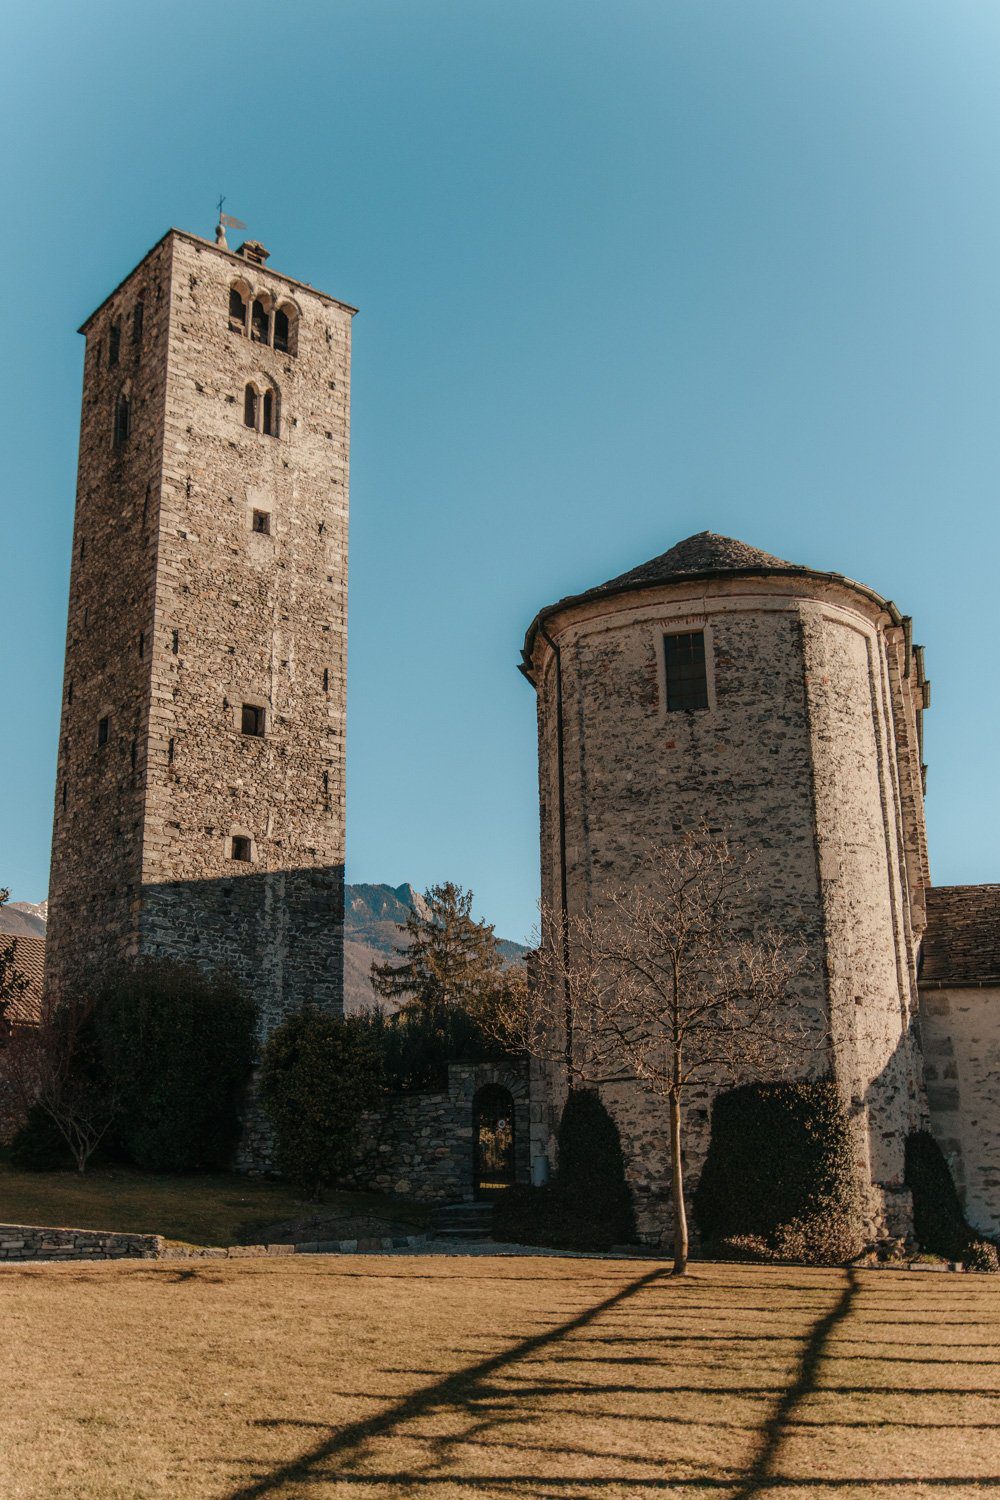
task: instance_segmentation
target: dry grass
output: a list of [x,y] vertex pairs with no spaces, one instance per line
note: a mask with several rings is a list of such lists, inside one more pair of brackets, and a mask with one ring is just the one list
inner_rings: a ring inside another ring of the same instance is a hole
[[7,1499],[135,1500],[139,1497],[387,1497],[636,1497],[845,1500],[954,1500],[1000,1490],[1000,1389],[997,1382],[998,1292],[992,1278],[701,1265],[688,1280],[675,1281],[653,1263],[545,1259],[301,1258],[290,1261],[23,1267],[0,1270],[4,1336],[1,1354],[0,1493]]
[[126,1167],[95,1168],[82,1176],[75,1172],[40,1173],[17,1171],[5,1163],[0,1165],[0,1222],[163,1234],[169,1239],[199,1245],[227,1245],[254,1235],[255,1227],[316,1214],[378,1213],[422,1227],[428,1218],[427,1208],[367,1193],[329,1193],[322,1205],[304,1204],[301,1195],[286,1184],[232,1174],[205,1174],[178,1176],[142,1173]]

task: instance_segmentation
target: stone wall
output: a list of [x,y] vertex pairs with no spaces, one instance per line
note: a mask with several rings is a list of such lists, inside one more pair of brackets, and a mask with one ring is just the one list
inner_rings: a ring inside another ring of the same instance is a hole
[[1000,1236],[1000,1156],[996,1147],[1000,1136],[1000,986],[964,987],[925,989],[921,995],[921,1022],[927,1094],[932,1131],[948,1161],[970,1224],[986,1235]]
[[[51,892],[49,985],[54,988],[85,964],[137,952],[166,954],[233,971],[261,1002],[264,1032],[307,998],[337,1011],[342,1003],[346,613],[351,309],[334,299],[192,236],[172,230],[89,320],[63,729]],[[292,319],[289,351],[250,338],[250,323],[233,326],[228,297],[233,286]],[[244,396],[249,384],[271,400],[272,432],[246,426]],[[132,398],[128,441],[113,445],[114,410],[123,390]],[[263,709],[265,733],[260,738],[240,732],[243,704]],[[115,323],[121,328],[119,365],[108,368],[108,342]],[[140,297],[145,307],[141,337],[132,343],[133,314]],[[233,837],[250,841],[250,861],[233,859]],[[97,748],[97,722],[107,714],[112,729],[107,744]]]
[[164,1240],[160,1235],[122,1233],[65,1228],[50,1228],[0,1223],[0,1262],[11,1261],[116,1259],[127,1258],[156,1259],[163,1254]]
[[[595,911],[608,889],[644,881],[649,846],[669,841],[704,818],[754,857],[753,891],[739,913],[751,929],[773,923],[804,956],[795,984],[801,1015],[817,1046],[795,1071],[815,1075],[832,1070],[856,1119],[859,1166],[879,1190],[871,1213],[904,1230],[908,1196],[902,1191],[903,1141],[922,1108],[919,1059],[913,1047],[915,944],[910,913],[913,880],[921,875],[922,808],[912,795],[919,766],[903,631],[871,597],[842,583],[804,575],[801,579],[759,578],[676,584],[572,605],[545,622],[559,649],[562,684],[566,860],[569,913]],[[665,1108],[633,1080],[616,1080],[601,1090],[621,1129],[642,1233],[656,1239],[668,1224],[669,1151]],[[538,693],[543,900],[555,911],[560,903],[556,654],[538,635],[531,669]],[[665,712],[662,639],[666,630],[705,631],[710,707],[702,712]],[[708,1147],[710,1100],[727,1079],[688,1098],[685,1158],[688,1186],[694,1188]],[[554,1081],[550,1106],[539,1111],[534,1150],[549,1149],[564,1090]]]
[[493,1082],[509,1089],[514,1099],[515,1171],[518,1182],[530,1181],[530,1111],[527,1069],[519,1065],[454,1064],[449,1067],[447,1091],[390,1096],[375,1109],[362,1115],[356,1163],[344,1185],[434,1202],[468,1201],[474,1196],[474,1101],[477,1090]]

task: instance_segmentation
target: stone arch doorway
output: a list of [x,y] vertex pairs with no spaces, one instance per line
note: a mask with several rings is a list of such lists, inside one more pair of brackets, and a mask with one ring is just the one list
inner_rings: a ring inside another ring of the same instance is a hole
[[492,1082],[479,1089],[473,1099],[474,1173],[475,1195],[477,1199],[490,1199],[507,1190],[515,1182],[515,1143],[514,1100],[510,1089]]

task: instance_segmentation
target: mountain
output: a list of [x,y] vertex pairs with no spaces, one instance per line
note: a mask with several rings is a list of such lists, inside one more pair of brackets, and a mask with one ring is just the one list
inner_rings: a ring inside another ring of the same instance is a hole
[[[346,1013],[372,1007],[377,999],[370,980],[371,963],[391,957],[402,936],[399,931],[411,909],[423,916],[427,916],[427,907],[422,895],[407,883],[394,888],[387,884],[361,884],[345,886],[344,1000]],[[44,938],[46,929],[47,900],[40,903],[12,902],[0,908],[0,933]],[[497,944],[507,962],[517,962],[527,950],[518,943],[500,939]]]
[[[427,906],[421,894],[407,883],[396,887],[380,884],[359,884],[345,886],[344,998],[345,1012],[350,1014],[374,1006],[378,1000],[370,981],[370,969],[373,961],[383,961],[392,956],[403,935],[398,931],[412,909],[422,916],[427,916]],[[528,949],[512,940],[498,939],[498,947],[505,960],[510,963],[518,961]]]
[[12,902],[0,907],[0,933],[20,936],[45,937],[48,900],[38,903]]

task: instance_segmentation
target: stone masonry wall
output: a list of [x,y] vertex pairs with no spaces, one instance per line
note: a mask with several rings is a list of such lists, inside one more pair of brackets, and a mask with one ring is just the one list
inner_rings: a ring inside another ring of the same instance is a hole
[[[100,760],[107,795],[89,801],[66,837],[58,822],[53,864],[54,980],[85,961],[140,950],[231,970],[261,1001],[263,1032],[306,998],[336,1010],[342,1005],[342,945],[350,348],[351,308],[193,236],[172,231],[89,322],[78,531],[96,513],[117,547],[97,583],[112,630],[102,645],[115,676],[114,742]],[[127,352],[132,308],[139,286],[146,288],[144,330],[151,352],[128,371],[134,393],[132,433],[117,456],[90,435],[106,433],[117,386],[102,370],[110,325],[121,320],[123,356]],[[72,628],[84,598],[79,585],[72,596],[67,670],[87,733],[106,691],[89,647]],[[288,353],[250,337],[250,324],[232,326],[228,294],[235,283],[246,299],[287,313],[293,330]],[[263,710],[266,732],[260,739],[240,732],[243,704]],[[126,891],[127,922],[108,920],[113,891]],[[258,426],[244,425],[246,386],[258,392]],[[59,912],[75,901],[82,913],[64,942]],[[250,840],[250,862],[232,859],[234,837]],[[274,432],[262,430],[263,398],[269,392]]]
[[[911,1113],[913,1064],[907,1029],[913,958],[901,915],[908,899],[900,873],[898,797],[890,768],[896,748],[881,685],[871,683],[881,670],[879,610],[838,585],[762,579],[672,585],[654,593],[588,601],[546,622],[562,653],[568,896],[571,912],[593,909],[606,889],[643,880],[647,849],[705,818],[755,856],[754,884],[745,915],[751,927],[775,923],[805,955],[795,988],[817,1049],[793,1068],[803,1074],[839,1070],[847,1100],[859,1099],[859,1157],[865,1170],[883,1175],[894,1215],[902,1153],[882,1149]],[[641,1232],[656,1239],[668,1228],[669,1150],[665,1107],[633,1079],[606,1080],[602,1093],[622,1130]],[[559,900],[555,660],[539,636],[534,665],[538,693],[543,897],[556,910]],[[662,639],[666,630],[705,630],[710,706],[704,713],[665,712]],[[726,1079],[687,1097],[685,1165],[689,1190],[695,1187],[707,1149],[711,1100]],[[553,1083],[545,1121],[536,1125],[536,1151],[555,1124],[564,1091]],[[832,1001],[837,1012],[833,1056],[823,1044]]]
[[[160,486],[170,300],[170,244],[164,240],[118,288],[90,326],[86,345],[78,473],[55,802],[46,953],[47,987],[51,992],[89,963],[100,964],[134,951],[137,947]],[[116,405],[122,395],[129,397],[131,430],[127,443],[115,445]],[[118,360],[112,364],[111,329],[119,329]],[[108,742],[98,745],[98,725],[107,716]],[[142,333],[135,337],[135,310],[142,303]]]
[[113,1259],[128,1258],[154,1259],[162,1254],[164,1242],[162,1237],[155,1234],[137,1234],[62,1228],[50,1228],[0,1223],[0,1262],[16,1261]]
[[1000,1236],[1000,1156],[995,1145],[1000,1136],[1000,987],[927,989],[921,993],[921,1025],[930,1127],[948,1161],[970,1223],[986,1235]]
[[527,1072],[523,1067],[486,1064],[453,1064],[448,1069],[448,1091],[391,1096],[362,1117],[356,1163],[344,1185],[404,1196],[428,1202],[470,1201],[474,1193],[474,1100],[478,1089],[495,1082],[509,1089],[514,1099],[515,1167],[518,1182],[529,1182],[529,1102]]

